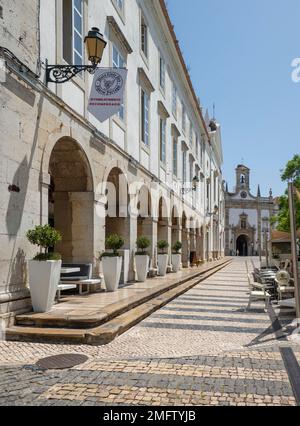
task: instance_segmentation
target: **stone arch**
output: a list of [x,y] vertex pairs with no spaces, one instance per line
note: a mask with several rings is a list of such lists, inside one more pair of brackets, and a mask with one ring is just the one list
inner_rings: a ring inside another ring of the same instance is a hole
[[178,207],[174,204],[172,208],[171,219],[171,225],[172,229],[171,238],[171,246],[173,247],[174,245],[177,241],[181,241],[181,228],[179,212]]
[[158,241],[160,240],[164,240],[168,241],[168,234],[169,218],[168,207],[167,202],[164,196],[160,196],[158,206],[158,218],[157,233],[157,237]]
[[151,244],[147,252],[151,255],[152,260],[155,254],[155,243],[154,232],[153,209],[151,194],[149,187],[143,183],[138,192],[137,197],[137,237],[145,236],[149,239]]
[[41,162],[41,174],[42,182],[47,182],[46,176],[48,175],[51,156],[54,148],[59,143],[67,140],[75,142],[81,149],[85,156],[87,162],[91,171],[91,178],[93,183],[93,187],[95,191],[97,185],[96,180],[96,174],[94,168],[93,162],[91,158],[89,147],[85,145],[87,144],[79,137],[79,134],[77,138],[76,132],[73,132],[72,137],[66,132],[60,134],[53,132],[49,137],[44,147]]
[[237,237],[236,242],[236,252],[239,253],[239,256],[243,256],[244,257],[249,255],[249,251],[250,249],[249,245],[250,239],[249,241],[249,236],[245,234],[241,234]]
[[58,243],[56,248],[62,255],[63,262],[93,262],[94,258],[94,186],[92,170],[86,153],[78,142],[71,138],[66,137],[58,140],[54,145],[49,158],[48,172],[50,176],[50,184],[48,194],[48,222],[62,233],[62,241]]
[[105,189],[106,208],[105,227],[105,238],[112,234],[118,234],[123,237],[125,242],[124,249],[130,249],[130,222],[129,209],[130,199],[128,189],[128,184],[127,177],[119,167],[111,167],[105,183],[104,181]]

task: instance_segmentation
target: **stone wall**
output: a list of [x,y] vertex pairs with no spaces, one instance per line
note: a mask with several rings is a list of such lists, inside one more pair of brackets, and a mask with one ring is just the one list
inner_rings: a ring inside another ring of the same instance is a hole
[[0,0],[0,5],[2,8],[2,19],[0,19],[0,46],[4,47],[8,49],[35,73],[39,74],[39,0]]

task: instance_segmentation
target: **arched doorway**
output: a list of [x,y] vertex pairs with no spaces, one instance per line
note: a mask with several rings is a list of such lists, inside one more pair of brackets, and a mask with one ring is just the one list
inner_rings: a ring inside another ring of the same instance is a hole
[[150,240],[151,244],[148,251],[152,258],[154,255],[153,227],[152,206],[151,195],[149,190],[147,186],[143,185],[140,189],[138,193],[137,209],[138,213],[137,222],[137,237],[145,236]]
[[162,196],[159,201],[159,207],[158,224],[157,237],[158,241],[163,240],[168,241],[168,213],[167,204],[164,198]]
[[126,178],[122,171],[119,168],[115,167],[110,172],[107,179],[106,188],[107,205],[106,208],[107,211],[105,225],[105,235],[106,237],[112,234],[118,234],[123,237],[125,241],[124,245],[124,249],[130,249],[130,219],[128,209],[129,201],[128,186]]
[[64,138],[57,141],[50,156],[49,171],[51,182],[49,189],[49,197],[48,222],[62,233],[62,241],[57,244],[56,250],[61,253],[63,262],[93,262],[94,258],[94,202],[92,172],[86,156],[83,150],[77,142],[69,138]]
[[179,216],[178,210],[176,206],[173,206],[172,213],[172,236],[171,240],[172,248],[176,242],[181,241],[180,229],[180,225]]
[[129,211],[130,197],[129,199],[128,183],[125,175],[121,169],[117,167],[113,167],[108,175],[106,183],[106,195],[107,201],[105,223],[105,238],[113,234],[117,234],[124,238],[124,245],[121,251],[123,257],[122,268],[120,283],[125,284],[132,279],[134,279],[133,256],[131,252],[131,247],[130,234],[131,224]]
[[245,235],[241,235],[237,238],[236,245],[236,252],[239,253],[239,256],[248,256],[249,246],[249,240],[247,236]]

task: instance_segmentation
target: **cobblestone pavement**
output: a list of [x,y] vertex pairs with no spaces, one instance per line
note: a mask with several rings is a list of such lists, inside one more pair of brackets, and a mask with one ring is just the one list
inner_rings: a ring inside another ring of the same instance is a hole
[[[279,350],[279,345],[291,345],[288,341],[279,342],[274,334],[270,319],[259,303],[249,312],[244,311],[248,299],[245,261],[237,258],[233,263],[164,307],[107,346],[97,347],[5,342],[0,343],[0,405],[138,405],[295,405],[295,400]],[[84,364],[69,370],[43,371],[34,364],[39,358],[60,353],[85,353],[90,359]],[[300,360],[300,346],[294,345],[294,353]]]

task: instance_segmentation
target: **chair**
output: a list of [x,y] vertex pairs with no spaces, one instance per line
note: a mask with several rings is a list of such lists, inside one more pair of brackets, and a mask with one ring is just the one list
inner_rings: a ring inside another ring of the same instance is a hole
[[272,268],[279,270],[280,270],[280,263],[279,261],[275,259],[271,259],[271,262],[270,263]]
[[248,281],[250,293],[249,291],[249,301],[247,306],[245,310],[246,311],[250,310],[251,306],[251,303],[255,301],[264,301],[265,303],[265,309],[263,310],[267,311],[270,301],[271,296],[269,292],[266,289],[265,285],[260,283],[254,282],[254,281],[249,273],[248,276]]
[[287,282],[281,281],[276,277],[275,276],[275,280],[278,297],[278,301],[282,301],[283,300],[283,296],[287,294],[290,296],[290,295],[294,295],[295,289],[293,285],[293,280],[289,278]]

